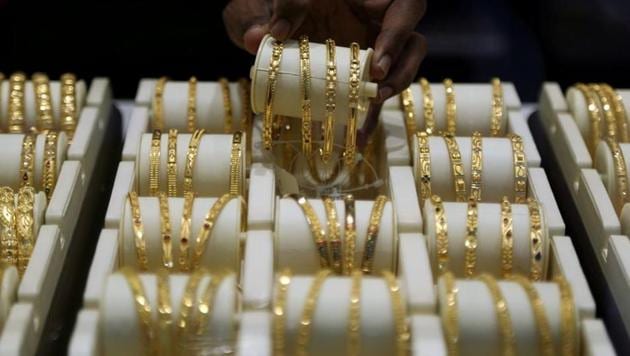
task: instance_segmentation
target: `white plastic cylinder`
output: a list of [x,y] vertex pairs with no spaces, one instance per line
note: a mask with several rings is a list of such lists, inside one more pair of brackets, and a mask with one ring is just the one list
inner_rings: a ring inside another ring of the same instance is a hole
[[4,325],[8,318],[12,306],[17,299],[17,292],[20,280],[18,274],[17,268],[13,266],[4,269],[0,286],[0,331],[2,330]]

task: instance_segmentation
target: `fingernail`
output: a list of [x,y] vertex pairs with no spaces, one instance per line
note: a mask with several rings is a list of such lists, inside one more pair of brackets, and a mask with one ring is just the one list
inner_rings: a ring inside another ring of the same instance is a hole
[[276,23],[272,26],[271,31],[272,36],[279,40],[285,40],[289,35],[289,34],[291,27],[290,23],[285,19],[281,19],[276,21]]
[[378,93],[379,97],[379,101],[382,102],[389,98],[392,94],[393,92],[392,88],[388,87],[384,87],[380,89],[379,89]]
[[382,78],[384,78],[387,74],[390,68],[391,64],[391,59],[389,55],[384,55],[378,60],[377,65],[382,73]]

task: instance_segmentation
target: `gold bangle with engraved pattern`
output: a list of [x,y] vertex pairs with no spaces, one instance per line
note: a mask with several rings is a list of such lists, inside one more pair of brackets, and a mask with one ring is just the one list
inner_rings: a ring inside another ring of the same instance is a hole
[[188,85],[187,114],[187,129],[190,134],[196,130],[197,112],[197,80],[194,76],[189,79]]
[[0,233],[0,253],[1,261],[9,265],[17,265],[19,249],[18,240],[16,236],[15,196],[13,189],[9,187],[5,186],[0,188],[0,212],[1,210],[0,219],[1,226],[2,231]]
[[611,152],[615,166],[615,181],[617,193],[613,203],[618,214],[620,214],[622,209],[626,202],[630,201],[630,197],[628,183],[628,173],[626,167],[626,162],[625,157],[618,143],[608,136],[605,140]]
[[620,142],[629,142],[630,140],[627,121],[628,119],[623,100],[619,93],[614,90],[610,85],[602,83],[601,86],[605,94],[606,94],[615,114],[617,124],[617,128],[618,138]]
[[233,134],[231,151],[230,162],[230,167],[229,190],[230,194],[237,195],[241,195],[242,193],[241,173],[242,157],[242,132],[238,131]]
[[198,289],[200,283],[203,278],[211,275],[206,268],[201,267],[193,271],[187,281],[181,301],[179,316],[176,325],[178,332],[178,336],[182,337],[184,333],[188,333],[193,327],[192,317],[193,313],[192,312],[196,302],[197,301]]
[[160,77],[156,83],[153,98],[152,107],[151,128],[154,130],[164,130],[164,119],[163,98],[166,82],[167,84],[168,78],[166,77]]
[[241,131],[245,133],[246,157],[247,162],[247,166],[250,166],[252,157],[252,138],[253,116],[251,107],[250,88],[250,82],[246,79],[242,78],[238,80],[239,86],[239,90],[241,102],[241,114],[240,127]]
[[22,133],[25,128],[25,82],[26,78],[23,72],[16,72],[10,76],[9,83],[9,93],[8,108],[7,112],[8,116],[7,120],[8,122],[8,133]]
[[272,57],[269,63],[267,84],[265,102],[265,106],[263,122],[263,146],[265,150],[270,150],[272,147],[273,133],[272,135],[273,127],[273,122],[274,116],[273,111],[273,107],[278,78],[278,74],[281,62],[284,45],[278,41],[274,41],[273,44]]
[[286,312],[287,296],[292,276],[289,268],[283,270],[278,278],[275,296],[273,303],[273,356],[281,356],[285,355],[285,346]]
[[197,129],[193,133],[189,142],[188,150],[186,156],[186,160],[184,170],[184,178],[183,191],[184,193],[193,191],[193,183],[194,169],[197,153],[198,155],[199,146],[204,134],[204,129]]
[[210,313],[213,311],[216,298],[222,283],[228,275],[224,273],[216,273],[211,276],[211,279],[198,303],[197,309],[198,317],[196,329],[196,335],[199,336],[203,335],[207,331],[210,318]]
[[425,130],[428,135],[432,135],[436,129],[435,124],[434,101],[431,90],[429,82],[426,78],[420,78],[420,84],[423,96],[423,114],[424,118]]
[[144,347],[146,351],[146,354],[158,354],[158,349],[156,339],[156,331],[152,316],[151,304],[147,297],[143,284],[136,271],[129,267],[122,267],[119,271],[126,280],[132,294],[137,315],[141,334],[144,342]]
[[228,80],[225,78],[219,78],[219,84],[221,89],[223,102],[224,114],[224,133],[232,133],[233,129],[233,111],[231,97],[230,89]]
[[429,199],[432,195],[431,190],[431,159],[429,141],[429,137],[427,132],[417,132],[418,151],[416,169],[416,173],[419,184],[419,190],[421,200]]
[[617,141],[617,123],[614,111],[609,101],[608,97],[599,84],[589,84],[588,88],[593,94],[599,104],[599,108],[603,112],[603,116],[605,120],[605,125],[606,129],[605,133],[605,137],[609,137]]
[[22,276],[26,270],[33,250],[34,242],[34,207],[36,190],[31,186],[26,186],[19,189],[17,196],[17,205],[15,209],[15,221],[17,237],[19,242],[18,255],[18,267],[19,275]]
[[453,183],[455,191],[456,202],[464,202],[467,200],[466,191],[466,184],[464,174],[464,169],[458,144],[454,136],[448,134],[444,134],[443,137],[446,144],[450,159]]
[[326,87],[325,91],[326,101],[326,113],[324,125],[324,142],[323,147],[320,151],[320,156],[324,164],[328,162],[332,154],[334,146],[334,127],[336,104],[337,71],[335,55],[336,56],[335,42],[331,39],[327,39],[326,42],[326,72],[325,83]]
[[491,82],[492,86],[492,106],[490,126],[490,136],[500,136],[502,123],[502,119],[504,114],[503,105],[504,105],[503,90],[501,82],[499,78],[492,78]]
[[212,236],[213,230],[220,215],[224,208],[235,196],[228,193],[218,198],[206,214],[204,221],[195,239],[195,247],[193,253],[192,268],[195,269],[200,265],[201,259]]
[[372,273],[376,247],[380,224],[384,209],[387,202],[387,197],[383,195],[380,195],[375,199],[369,219],[369,223],[364,248],[361,269],[365,274],[370,274]]
[[530,278],[534,281],[541,281],[545,274],[543,269],[544,265],[543,251],[545,243],[544,242],[544,234],[542,224],[541,206],[538,201],[531,198],[528,200],[528,204],[530,224],[530,272]]
[[514,203],[525,203],[527,200],[527,187],[528,171],[527,162],[524,150],[523,140],[519,135],[512,134],[510,138],[512,146],[514,177]]
[[403,109],[404,117],[404,122],[407,134],[408,144],[411,149],[412,146],[412,139],[417,130],[415,111],[411,89],[408,87],[400,93],[400,102]]
[[328,268],[330,265],[330,254],[325,232],[322,227],[319,219],[315,211],[309,201],[303,196],[295,194],[291,194],[286,197],[293,198],[302,210],[307,223],[311,232],[318,255],[319,259],[320,268]]
[[483,147],[481,133],[476,130],[471,138],[472,153],[471,156],[471,189],[470,193],[473,198],[477,201],[481,201],[482,185],[483,154],[482,149]]
[[335,273],[342,274],[342,256],[340,234],[340,224],[338,220],[338,216],[334,200],[329,197],[324,197],[323,201],[327,216],[328,242],[330,249],[331,260],[332,260],[331,266]]
[[132,227],[134,238],[138,268],[143,271],[148,270],[148,260],[144,227],[141,215],[138,193],[133,191],[128,194],[128,199],[131,207],[132,223]]
[[33,73],[32,78],[36,103],[36,129],[39,131],[54,129],[54,117],[52,105],[51,93],[49,79],[47,75],[43,73]]
[[589,139],[587,140],[587,144],[590,154],[594,155],[601,136],[600,128],[600,124],[602,120],[598,105],[597,105],[595,96],[584,83],[576,83],[575,88],[581,92],[586,102],[589,119],[590,123],[589,132]]
[[455,356],[459,355],[459,324],[458,320],[459,316],[458,309],[458,290],[455,278],[452,272],[447,272],[442,275],[442,279],[445,291],[445,305],[441,307],[444,311],[441,311],[442,323],[444,331],[448,354],[450,356]]
[[184,198],[183,211],[181,220],[179,252],[179,267],[180,271],[187,271],[190,269],[189,262],[189,252],[191,229],[191,223],[192,211],[194,199],[194,192],[184,192]]
[[167,194],[163,192],[159,192],[158,195],[160,215],[160,225],[162,245],[162,253],[163,251],[162,262],[163,266],[169,270],[173,268],[172,239],[172,233],[170,220],[169,205]]
[[305,300],[298,328],[296,340],[296,355],[301,356],[309,355],[308,348],[310,340],[310,335],[313,321],[313,317],[317,306],[317,301],[321,290],[327,278],[331,272],[329,269],[324,269],[319,271],[314,278]]
[[383,271],[382,274],[387,284],[392,306],[395,326],[396,340],[396,355],[401,356],[408,355],[410,347],[409,343],[411,337],[408,324],[407,325],[405,303],[401,293],[399,284],[394,274],[388,271]]
[[352,356],[360,356],[361,336],[361,295],[362,273],[360,270],[353,270],[351,274],[350,306],[347,329],[347,345],[346,347],[347,355]]
[[436,234],[436,251],[438,270],[440,274],[448,270],[448,258],[449,260],[448,251],[448,227],[442,199],[436,195],[431,196],[431,202],[435,209],[434,214]]
[[171,197],[177,196],[177,147],[178,129],[169,129],[168,135],[167,158],[167,188],[168,196]]
[[54,131],[47,131],[46,133],[44,149],[44,164],[42,178],[42,185],[48,201],[50,201],[56,184],[57,174],[57,159],[58,137],[58,132]]
[[60,126],[62,131],[64,131],[70,140],[72,139],[77,126],[78,116],[78,111],[76,93],[76,76],[71,73],[66,73],[61,76],[61,95],[60,118]]
[[469,278],[475,275],[477,256],[478,239],[477,235],[478,231],[478,211],[477,202],[471,195],[467,207],[466,232],[465,247],[465,252],[464,275]]
[[360,58],[359,60],[360,49],[357,43],[353,42],[350,47],[351,53],[349,88],[348,100],[349,104],[350,112],[346,127],[346,132],[345,147],[343,155],[345,165],[350,168],[354,166],[355,162],[356,154],[357,125],[359,109],[359,95],[360,73]]
[[492,298],[495,306],[499,331],[501,335],[502,355],[516,355],[515,337],[510,314],[507,303],[499,286],[495,278],[489,274],[483,274],[478,277],[481,282],[485,283]]
[[22,142],[21,161],[19,172],[20,172],[20,187],[33,186],[34,174],[34,156],[35,136],[31,134],[25,134]]
[[509,277],[512,273],[513,267],[513,221],[511,204],[506,196],[503,196],[501,204],[501,264],[502,274],[503,278]]
[[156,274],[157,282],[157,302],[158,322],[158,326],[157,330],[158,334],[159,349],[167,354],[171,354],[173,350],[169,341],[171,336],[172,314],[173,310],[171,300],[169,274],[166,269],[159,269]]
[[571,286],[565,278],[561,276],[557,276],[554,280],[557,284],[560,292],[561,306],[561,355],[576,355],[579,348],[578,332],[576,326],[576,307]]
[[519,284],[523,289],[527,295],[531,305],[538,332],[538,340],[540,347],[540,354],[546,356],[554,356],[554,350],[553,339],[550,325],[543,302],[532,282],[522,275],[511,276],[511,280]]
[[446,133],[453,135],[455,135],[456,131],[457,123],[457,109],[454,90],[453,83],[451,79],[448,78],[443,81],[446,97]]
[[301,130],[302,138],[302,152],[305,156],[307,160],[310,159],[312,151],[312,122],[311,99],[311,77],[309,40],[307,36],[303,35],[299,40],[300,70],[300,88],[301,96],[302,126]]
[[150,153],[149,168],[149,196],[156,196],[159,190],[160,185],[160,181],[161,151],[161,135],[162,135],[160,130],[154,130],[152,134]]
[[348,194],[344,197],[345,213],[345,221],[344,244],[344,274],[348,275],[351,274],[354,268],[354,263],[356,244],[356,238],[357,236],[356,229],[355,202],[354,195]]

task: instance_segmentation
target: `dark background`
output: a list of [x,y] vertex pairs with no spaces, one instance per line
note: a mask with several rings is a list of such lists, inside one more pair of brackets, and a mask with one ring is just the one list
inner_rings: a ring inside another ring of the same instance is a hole
[[[0,71],[9,73],[15,70],[48,72],[53,78],[65,71],[74,71],[81,77],[107,76],[112,79],[115,95],[120,98],[133,98],[139,78],[167,75],[173,78],[186,79],[193,74],[204,81],[224,76],[233,79],[246,76],[253,57],[232,45],[225,32],[220,12],[227,1],[171,1],[163,5],[155,1],[129,0],[88,1],[54,0],[39,2],[28,0],[0,0]],[[531,0],[501,1],[428,0],[428,12],[418,29],[428,38],[429,54],[419,73],[435,81],[447,76],[457,81],[487,81],[492,76],[515,82],[524,101],[535,101],[542,81],[553,80],[567,86],[577,81],[605,81],[619,87],[630,87],[630,0]]]

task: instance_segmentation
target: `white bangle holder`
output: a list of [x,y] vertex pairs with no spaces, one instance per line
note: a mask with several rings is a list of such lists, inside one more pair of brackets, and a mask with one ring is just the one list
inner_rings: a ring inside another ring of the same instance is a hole
[[5,322],[8,318],[10,309],[17,299],[17,293],[19,281],[17,267],[11,266],[2,270],[0,289],[0,331],[3,329]]

